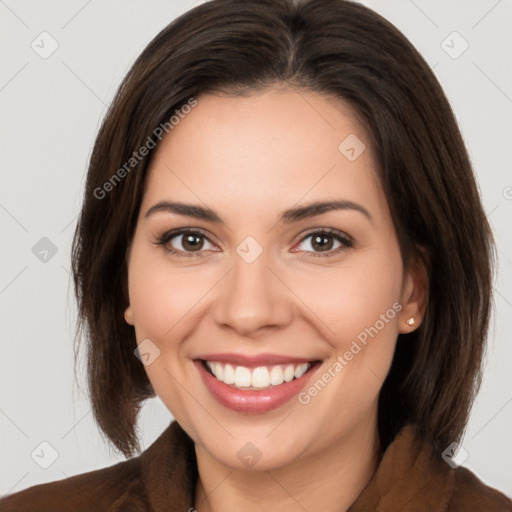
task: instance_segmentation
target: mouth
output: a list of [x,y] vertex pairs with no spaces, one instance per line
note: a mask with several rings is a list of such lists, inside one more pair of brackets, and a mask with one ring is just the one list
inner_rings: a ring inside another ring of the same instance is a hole
[[221,405],[236,412],[251,414],[266,413],[282,406],[287,403],[303,389],[312,378],[314,374],[322,364],[322,360],[314,360],[287,358],[279,356],[263,356],[251,357],[222,354],[213,354],[203,358],[194,359],[194,363],[206,388],[214,399]]
[[312,378],[325,360],[319,359],[294,357],[284,354],[261,353],[257,354],[218,352],[214,353],[197,355],[193,360],[203,383],[210,395],[222,406],[240,413],[255,414],[268,412],[290,403],[293,397],[297,396]]
[[268,365],[262,365],[254,367],[231,364],[224,362],[200,359],[199,360],[207,372],[221,382],[232,388],[242,390],[253,390],[251,391],[271,389],[300,378],[310,370],[315,365],[322,362],[317,360],[301,363],[295,363],[291,362],[286,364]]

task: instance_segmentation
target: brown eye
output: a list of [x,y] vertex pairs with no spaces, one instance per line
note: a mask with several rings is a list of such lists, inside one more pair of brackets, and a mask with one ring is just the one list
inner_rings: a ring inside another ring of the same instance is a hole
[[[323,256],[325,255],[320,253],[326,253],[325,256],[335,255],[347,248],[353,246],[352,240],[347,236],[342,233],[335,230],[325,229],[321,230],[317,230],[303,237],[299,246],[311,247],[314,250],[310,251],[303,247],[301,250],[307,252],[312,252],[314,256]],[[307,243],[306,245],[306,240],[311,240]],[[335,244],[339,244],[336,247]]]
[[332,249],[333,243],[333,237],[330,235],[318,234],[314,234],[316,235],[312,235],[311,243],[312,247],[321,251],[327,251]]
[[205,247],[205,244],[209,244],[213,247],[215,247],[202,232],[191,230],[183,230],[173,231],[166,233],[158,240],[157,245],[163,246],[167,252],[185,256],[192,256],[196,253],[200,254],[206,250],[212,250],[211,248]]
[[201,250],[204,244],[204,237],[193,234],[184,234],[182,235],[178,235],[182,237],[181,242],[182,247],[186,250],[196,251]]

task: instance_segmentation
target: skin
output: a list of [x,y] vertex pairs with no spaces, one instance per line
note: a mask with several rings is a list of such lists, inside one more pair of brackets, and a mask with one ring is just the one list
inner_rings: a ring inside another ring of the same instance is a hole
[[[195,443],[199,471],[195,507],[199,511],[346,511],[369,481],[379,462],[380,446],[377,425],[377,400],[391,363],[398,334],[412,331],[420,325],[425,305],[426,284],[423,272],[405,270],[386,198],[379,183],[367,137],[346,105],[332,98],[283,86],[242,97],[209,94],[197,97],[198,104],[158,146],[150,167],[137,226],[128,256],[129,304],[124,316],[134,326],[138,343],[149,338],[161,353],[145,370],[158,396]],[[205,387],[192,359],[207,352],[269,353],[324,360],[316,375],[321,376],[362,332],[397,303],[403,307],[333,379],[306,405],[294,398],[274,411],[255,414],[235,412],[220,405]],[[286,225],[276,223],[282,211],[314,201],[350,200],[367,208],[372,220],[356,210],[335,210]],[[225,226],[164,211],[146,216],[148,210],[163,199],[210,207],[224,220]],[[166,244],[182,253],[176,256],[155,243],[167,231],[178,228],[201,229],[206,236],[188,246],[186,236],[176,236]],[[366,144],[366,150],[354,161],[349,161],[337,146],[351,133]],[[354,246],[345,247],[330,234],[322,247],[308,234],[314,229],[331,228],[351,237]],[[235,250],[250,235],[264,250],[250,265]],[[258,448],[262,458],[249,469],[236,454],[249,441]],[[414,316],[414,327],[405,321]]]

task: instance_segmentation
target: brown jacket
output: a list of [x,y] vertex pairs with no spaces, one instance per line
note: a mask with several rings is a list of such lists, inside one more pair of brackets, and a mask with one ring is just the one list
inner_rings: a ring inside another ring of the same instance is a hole
[[[58,481],[37,485],[0,499],[0,512],[187,512],[194,507],[195,485],[197,478],[197,466],[193,442],[175,420],[141,455],[109,467],[89,472]],[[439,457],[429,458],[429,448],[419,440],[413,427],[407,426],[398,435],[386,451],[377,470],[366,487],[349,510],[353,512],[434,512],[498,512],[512,511],[512,501],[494,489],[483,484],[473,473],[462,467],[453,469]]]

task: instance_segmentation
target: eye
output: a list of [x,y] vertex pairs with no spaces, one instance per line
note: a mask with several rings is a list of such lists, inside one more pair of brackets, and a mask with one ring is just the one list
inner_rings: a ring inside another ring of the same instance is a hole
[[[328,228],[318,229],[308,234],[301,239],[300,245],[308,245],[313,248],[313,251],[305,251],[308,252],[313,252],[312,256],[317,257],[327,257],[339,254],[339,253],[348,248],[353,246],[353,241],[344,233]],[[340,245],[333,251],[333,246],[336,242]],[[305,242],[310,239],[308,243]]]
[[[205,247],[205,242],[215,248],[208,236],[201,231],[194,229],[183,228],[165,233],[154,243],[163,247],[166,252],[174,254],[184,257],[204,256],[203,252],[209,248]],[[333,256],[338,254],[347,248],[353,247],[353,241],[349,236],[339,231],[328,228],[318,229],[302,237],[299,245],[307,245],[306,241],[310,239],[309,245],[313,248],[313,252],[306,249],[295,250],[292,252],[312,252],[314,257],[324,257]],[[339,243],[338,247],[333,250],[333,244]],[[210,250],[218,251],[219,250],[210,248]]]
[[162,246],[167,252],[179,255],[179,256],[190,257],[197,256],[193,253],[199,253],[198,256],[204,256],[200,254],[205,248],[205,241],[214,247],[205,234],[200,231],[188,229],[181,229],[168,232],[162,235],[155,244]]

